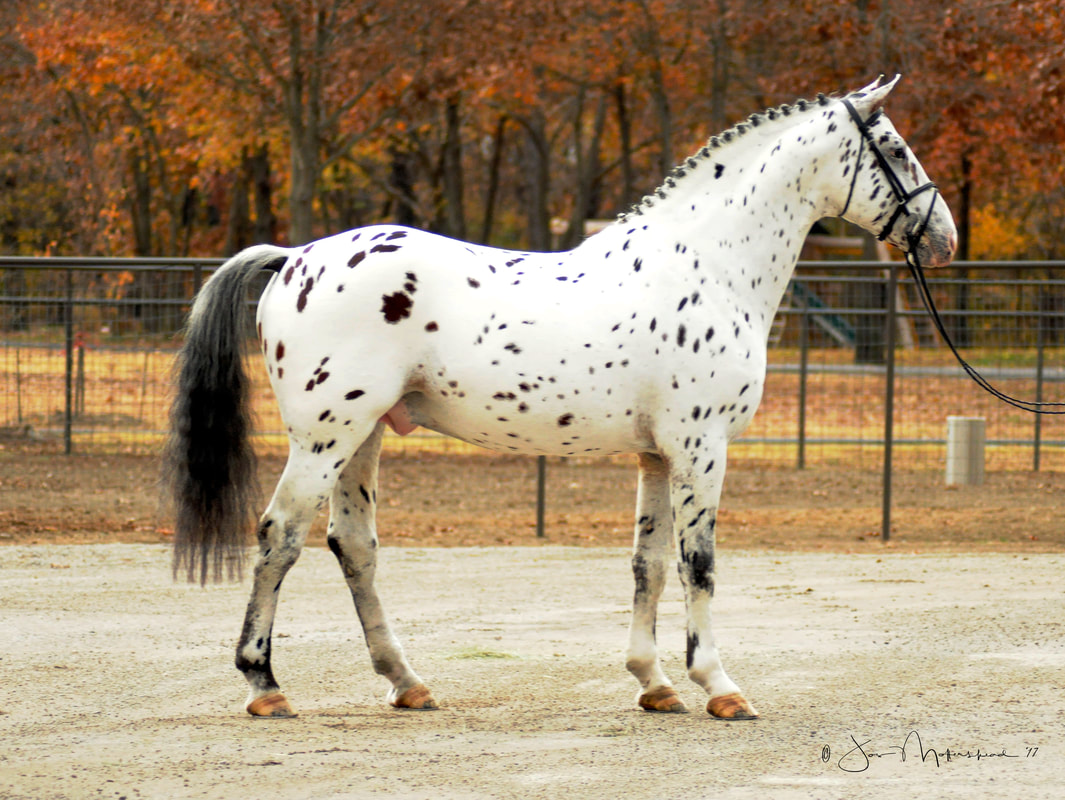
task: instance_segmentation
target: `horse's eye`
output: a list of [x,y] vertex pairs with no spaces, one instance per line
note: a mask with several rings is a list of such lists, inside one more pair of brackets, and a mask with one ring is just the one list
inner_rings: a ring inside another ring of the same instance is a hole
[[903,160],[906,158],[906,154],[905,149],[901,147],[897,147],[891,151],[891,155],[894,159],[899,160]]

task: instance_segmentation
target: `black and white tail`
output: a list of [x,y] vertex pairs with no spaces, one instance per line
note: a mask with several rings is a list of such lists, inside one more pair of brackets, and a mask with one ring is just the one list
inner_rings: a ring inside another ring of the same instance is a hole
[[264,244],[244,250],[220,267],[198,293],[190,314],[177,364],[176,393],[170,412],[170,434],[164,453],[164,482],[175,516],[173,567],[175,578],[183,570],[189,582],[240,578],[247,539],[259,497],[255,457],[249,438],[251,425],[248,381],[243,364],[247,287],[251,279],[261,270],[279,271],[288,258],[289,250]]

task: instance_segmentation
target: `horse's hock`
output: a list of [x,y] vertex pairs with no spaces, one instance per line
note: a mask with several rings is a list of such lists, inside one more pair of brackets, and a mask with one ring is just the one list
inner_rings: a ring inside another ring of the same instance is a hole
[[947,416],[947,427],[946,485],[981,485],[984,480],[985,446],[986,440],[986,420],[980,417]]

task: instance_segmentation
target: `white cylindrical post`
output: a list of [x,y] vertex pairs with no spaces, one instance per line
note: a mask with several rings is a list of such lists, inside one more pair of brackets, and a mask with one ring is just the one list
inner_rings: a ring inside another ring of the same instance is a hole
[[948,416],[947,427],[946,485],[981,485],[984,479],[984,456],[986,437],[986,424],[984,418],[972,417]]

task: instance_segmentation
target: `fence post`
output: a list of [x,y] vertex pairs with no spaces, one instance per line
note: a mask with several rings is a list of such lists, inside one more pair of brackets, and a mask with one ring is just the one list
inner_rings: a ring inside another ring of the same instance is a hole
[[73,270],[69,268],[66,271],[66,299],[64,305],[64,317],[66,352],[65,363],[65,398],[64,431],[64,453],[69,456],[72,452],[73,394],[74,336],[73,303]]
[[[1044,320],[1045,297],[1042,285],[1037,289],[1037,345],[1036,384],[1035,391],[1037,404],[1043,402],[1043,393],[1045,345]],[[1040,472],[1041,460],[1041,450],[1042,414],[1034,413],[1033,471]]]
[[800,357],[798,427],[798,458],[797,469],[804,469],[806,465],[806,411],[809,343],[809,295],[804,292],[800,312]]
[[20,353],[20,349],[17,345],[15,349],[16,363],[16,388],[17,418],[18,424],[21,425],[23,421],[22,402],[21,360]]
[[882,541],[887,542],[890,536],[892,489],[893,429],[894,403],[895,357],[898,269],[897,262],[891,262],[888,272],[887,305],[885,336],[885,400],[882,517]]
[[545,495],[546,473],[546,456],[538,456],[537,461],[537,497],[536,520],[536,534],[537,538],[545,538]]
[[85,345],[81,337],[75,336],[75,346],[77,350],[77,361],[75,385],[74,400],[74,417],[79,418],[85,414]]

